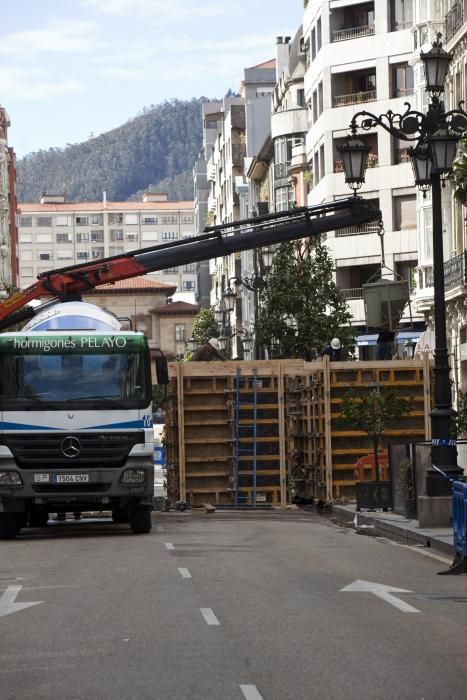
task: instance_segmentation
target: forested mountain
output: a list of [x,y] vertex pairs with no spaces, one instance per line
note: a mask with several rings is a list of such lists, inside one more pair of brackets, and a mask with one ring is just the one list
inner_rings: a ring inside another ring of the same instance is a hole
[[171,199],[193,199],[192,167],[202,145],[202,130],[201,107],[206,98],[199,98],[188,101],[172,100],[145,109],[138,116],[119,127],[82,143],[69,145],[63,149],[53,148],[32,153],[17,162],[18,202],[37,202],[43,192],[56,193],[65,193],[69,201],[95,201],[101,199],[103,190],[107,192],[107,199],[115,201],[137,198],[143,192],[148,190],[166,192]]

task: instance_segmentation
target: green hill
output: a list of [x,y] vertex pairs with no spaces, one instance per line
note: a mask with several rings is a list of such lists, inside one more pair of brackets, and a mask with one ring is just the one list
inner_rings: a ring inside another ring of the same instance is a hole
[[91,201],[100,200],[104,189],[109,200],[120,201],[127,200],[148,189],[167,192],[172,199],[193,199],[192,167],[202,145],[202,128],[201,107],[207,98],[193,99],[188,101],[172,100],[144,109],[141,114],[119,127],[82,143],[68,145],[64,149],[54,148],[31,153],[17,162],[18,202],[37,202],[43,192],[65,193],[69,201]]

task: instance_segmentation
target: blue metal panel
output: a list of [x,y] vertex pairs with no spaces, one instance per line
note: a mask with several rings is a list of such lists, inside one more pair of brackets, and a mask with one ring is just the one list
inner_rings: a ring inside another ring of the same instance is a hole
[[453,484],[452,509],[454,544],[457,553],[463,557],[467,557],[467,483],[454,481]]

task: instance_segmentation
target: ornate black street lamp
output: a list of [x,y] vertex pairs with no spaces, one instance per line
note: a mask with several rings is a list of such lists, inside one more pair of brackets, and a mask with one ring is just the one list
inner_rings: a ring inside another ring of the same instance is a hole
[[412,109],[409,103],[405,103],[407,109],[402,115],[390,111],[378,116],[366,111],[355,113],[350,125],[351,134],[343,145],[339,147],[345,170],[345,180],[354,191],[362,185],[368,154],[367,148],[356,136],[358,129],[368,130],[379,125],[397,139],[414,142],[414,147],[409,149],[416,184],[425,192],[430,186],[432,191],[433,234],[434,321],[435,329],[435,365],[434,408],[431,413],[432,441],[432,467],[427,470],[427,496],[445,496],[451,493],[451,483],[441,475],[440,470],[450,478],[456,478],[464,472],[457,465],[457,449],[455,441],[451,437],[451,422],[455,412],[452,407],[450,372],[447,348],[442,228],[441,182],[451,171],[458,143],[467,125],[467,114],[459,103],[458,108],[446,112],[440,96],[444,89],[444,83],[453,55],[442,49],[441,34],[437,34],[437,39],[427,53],[421,52],[420,56],[425,68],[426,90],[430,95],[430,103],[426,114]]

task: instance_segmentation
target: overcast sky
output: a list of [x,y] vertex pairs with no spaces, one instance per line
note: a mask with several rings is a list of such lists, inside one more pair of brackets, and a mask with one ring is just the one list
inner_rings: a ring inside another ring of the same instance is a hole
[[275,57],[275,36],[294,34],[302,22],[303,0],[19,0],[0,0],[2,22],[0,28],[0,103],[9,113],[12,125],[9,131],[9,143],[20,157],[29,152],[79,142],[120,125],[148,106],[170,98],[221,97],[231,88],[237,90],[245,68]]

